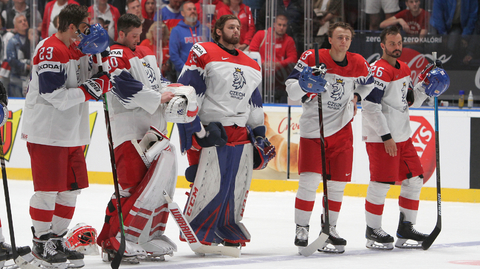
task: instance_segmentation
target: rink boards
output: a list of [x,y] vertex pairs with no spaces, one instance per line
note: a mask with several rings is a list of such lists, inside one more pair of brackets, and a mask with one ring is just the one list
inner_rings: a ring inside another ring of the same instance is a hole
[[[480,202],[480,125],[480,109],[441,108],[439,113],[440,163],[441,167],[442,201]],[[251,190],[260,191],[295,191],[298,187],[298,175],[296,171],[296,161],[299,137],[299,126],[298,121],[301,114],[301,107],[295,106],[291,107],[290,122],[288,122],[288,106],[268,105],[264,108],[266,115],[266,123],[269,128],[267,135],[275,144],[278,150],[278,155],[265,170],[254,172]],[[410,109],[412,139],[425,171],[425,186],[422,190],[421,199],[428,200],[436,200],[436,185],[434,119],[432,108]],[[8,177],[14,179],[31,180],[30,161],[25,142],[21,137],[22,116],[24,100],[11,98],[8,105],[9,119],[1,131],[4,138],[4,148]],[[91,143],[85,149],[87,165],[90,183],[110,184],[113,183],[102,102],[90,102],[90,123]],[[369,178],[368,159],[361,135],[361,111],[360,108],[352,123],[354,134],[354,159],[351,183],[345,188],[345,194],[351,196],[365,196]],[[184,172],[188,164],[186,157],[178,153],[178,177],[177,187],[188,188],[189,184],[184,178]],[[179,148],[177,129],[170,126],[172,144]],[[399,197],[399,188],[394,185],[387,197]],[[288,129],[290,129],[290,141],[288,140]],[[288,142],[290,142],[290,152],[288,148]]]

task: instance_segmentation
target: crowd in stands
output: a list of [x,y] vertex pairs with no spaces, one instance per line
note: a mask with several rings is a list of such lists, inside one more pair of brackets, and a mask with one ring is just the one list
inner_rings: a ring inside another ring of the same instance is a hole
[[[1,24],[0,33],[2,40],[0,44],[0,80],[6,85],[11,97],[24,97],[31,64],[30,62],[32,42],[44,39],[56,32],[56,17],[67,4],[89,5],[90,23],[100,23],[108,32],[112,45],[117,37],[116,23],[121,14],[130,13],[139,17],[142,21],[142,32],[140,45],[150,47],[153,51],[157,50],[157,31],[161,28],[161,72],[169,81],[176,82],[194,42],[210,41],[211,27],[220,16],[230,14],[237,16],[242,24],[240,42],[237,48],[247,52],[260,52],[263,70],[266,62],[271,62],[275,72],[275,90],[279,92],[275,97],[275,102],[285,102],[286,98],[284,82],[300,55],[304,50],[304,33],[305,13],[303,0],[274,0],[276,8],[275,13],[276,20],[270,29],[266,29],[266,21],[269,17],[265,0],[210,0],[211,4],[204,10],[203,0],[162,0],[159,10],[155,0],[97,0],[93,6],[93,0],[39,0],[34,23],[29,2],[34,0],[0,0]],[[480,37],[480,24],[478,8],[480,0],[312,0],[314,41],[320,43],[322,48],[329,48],[328,25],[338,21],[345,21],[357,28],[359,5],[364,2],[365,17],[368,25],[366,30],[377,31],[390,25],[400,25],[405,35],[423,37],[429,34],[444,35],[445,45],[452,51],[461,48],[466,52],[463,61],[466,65],[479,56]],[[265,44],[275,43],[275,56],[265,54]],[[206,18],[205,23],[201,24],[202,18]],[[38,33],[33,32],[33,24]],[[34,36],[40,37],[34,41]]]

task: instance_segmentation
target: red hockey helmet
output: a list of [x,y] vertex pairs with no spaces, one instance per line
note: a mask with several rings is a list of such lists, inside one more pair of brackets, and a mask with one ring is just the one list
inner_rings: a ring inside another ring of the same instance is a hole
[[96,229],[91,226],[84,223],[79,223],[67,232],[67,240],[70,248],[75,250],[84,254],[98,254],[97,239],[97,233]]

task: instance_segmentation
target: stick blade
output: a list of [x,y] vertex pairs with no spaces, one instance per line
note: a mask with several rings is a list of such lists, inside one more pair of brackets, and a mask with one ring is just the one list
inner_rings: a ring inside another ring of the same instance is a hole
[[422,249],[425,250],[429,249],[430,247],[433,243],[439,234],[441,230],[441,228],[437,226],[436,226],[430,235],[426,238],[425,239],[422,243]]
[[302,250],[301,249],[300,254],[306,257],[310,256],[311,255],[316,251],[319,249],[323,248],[325,244],[328,239],[329,235],[327,233],[321,232],[321,233],[317,239]]

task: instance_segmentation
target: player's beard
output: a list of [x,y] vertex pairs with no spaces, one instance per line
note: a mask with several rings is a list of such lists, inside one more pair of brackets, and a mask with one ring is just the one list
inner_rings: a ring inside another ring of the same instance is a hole
[[225,43],[233,45],[237,45],[239,42],[240,37],[238,36],[227,36],[222,30],[222,38]]
[[389,50],[385,48],[385,53],[389,56],[395,58],[399,58],[401,56],[402,52],[402,50],[398,50],[388,51]]

